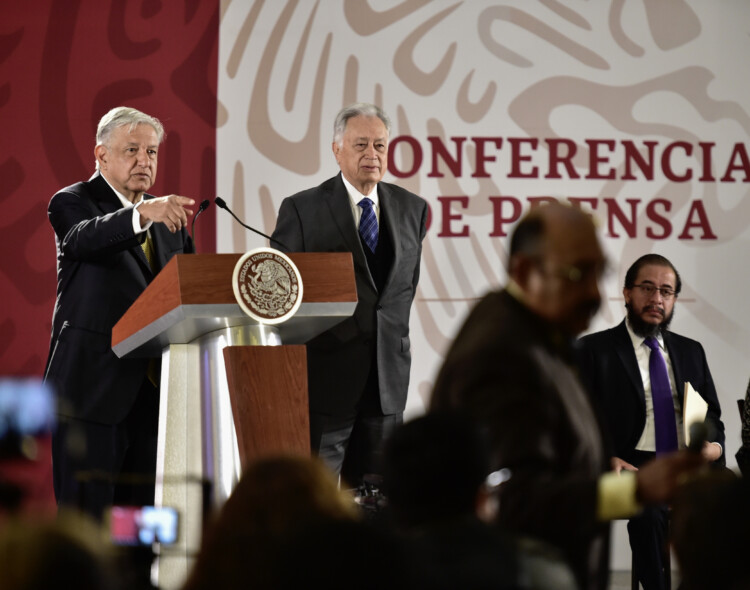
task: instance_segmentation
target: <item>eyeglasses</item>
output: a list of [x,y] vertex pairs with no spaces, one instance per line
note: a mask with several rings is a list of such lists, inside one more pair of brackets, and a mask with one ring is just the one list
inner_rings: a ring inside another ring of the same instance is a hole
[[657,288],[655,285],[647,283],[643,283],[639,284],[635,284],[632,286],[640,289],[649,297],[653,296],[657,290],[663,299],[667,300],[671,299],[676,296],[676,292],[673,289],[666,287]]

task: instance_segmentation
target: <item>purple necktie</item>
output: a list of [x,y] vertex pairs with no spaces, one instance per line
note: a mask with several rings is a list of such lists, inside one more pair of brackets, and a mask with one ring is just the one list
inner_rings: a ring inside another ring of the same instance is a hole
[[359,201],[358,206],[362,207],[362,213],[359,225],[359,233],[371,252],[375,252],[378,241],[378,224],[373,205],[373,201],[365,197]]
[[655,447],[657,455],[677,450],[677,437],[675,415],[672,393],[667,371],[666,363],[661,353],[658,341],[653,337],[645,338],[645,343],[651,350],[649,358],[649,366],[655,426]]

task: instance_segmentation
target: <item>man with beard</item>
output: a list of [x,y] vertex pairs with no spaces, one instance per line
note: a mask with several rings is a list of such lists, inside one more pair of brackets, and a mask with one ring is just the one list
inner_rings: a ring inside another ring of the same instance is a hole
[[585,330],[600,304],[598,280],[607,265],[590,215],[557,202],[532,209],[517,225],[510,239],[507,288],[486,294],[473,308],[450,348],[435,383],[430,411],[463,411],[487,429],[495,468],[507,468],[512,476],[499,487],[498,525],[513,533],[542,540],[560,552],[570,566],[581,590],[607,589],[609,520],[634,516],[640,505],[668,502],[682,476],[705,461],[697,454],[684,451],[661,457],[637,472],[620,475],[610,471],[609,450],[604,447],[601,422],[577,374],[573,344],[578,334]]
[[[616,327],[583,337],[578,343],[582,379],[599,403],[614,449],[612,461],[615,471],[635,471],[656,456],[684,447],[682,412],[685,384],[689,383],[708,404],[707,422],[710,442],[704,442],[701,454],[708,460],[723,465],[724,428],[720,418],[720,405],[704,351],[700,343],[667,330],[674,316],[674,306],[681,289],[680,275],[668,259],[656,254],[648,254],[636,260],[626,273],[623,292],[628,317]],[[647,508],[629,521],[628,528],[635,572],[645,590],[668,589],[669,565],[666,552],[668,515],[666,505]]]

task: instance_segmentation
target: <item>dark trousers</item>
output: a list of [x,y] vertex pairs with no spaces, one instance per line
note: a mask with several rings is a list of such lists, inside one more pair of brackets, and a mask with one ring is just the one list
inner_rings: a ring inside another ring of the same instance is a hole
[[133,407],[123,422],[115,425],[107,425],[61,416],[52,440],[53,466],[53,483],[58,506],[65,506],[81,510],[100,520],[111,505],[153,505],[156,462],[159,400],[158,390],[146,379]]
[[[627,526],[633,559],[633,568],[638,579],[645,590],[670,590],[667,584],[671,578],[668,571],[670,567],[668,543],[669,511],[667,505],[646,507],[640,514],[630,519]],[[633,464],[638,467],[655,457],[655,453],[634,451]]]
[[362,481],[365,475],[380,473],[380,463],[383,443],[403,421],[403,414],[383,415],[378,404],[376,408],[371,405],[363,407],[349,414],[334,416],[310,413],[311,448],[334,472],[342,476],[342,487],[357,487]]

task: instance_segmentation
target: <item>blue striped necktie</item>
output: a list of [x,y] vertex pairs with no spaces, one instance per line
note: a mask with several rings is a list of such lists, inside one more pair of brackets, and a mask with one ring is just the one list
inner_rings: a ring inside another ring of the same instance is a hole
[[359,232],[363,240],[373,254],[376,249],[378,241],[378,224],[373,205],[373,201],[365,197],[359,201],[358,206],[362,207],[362,212],[359,225]]

